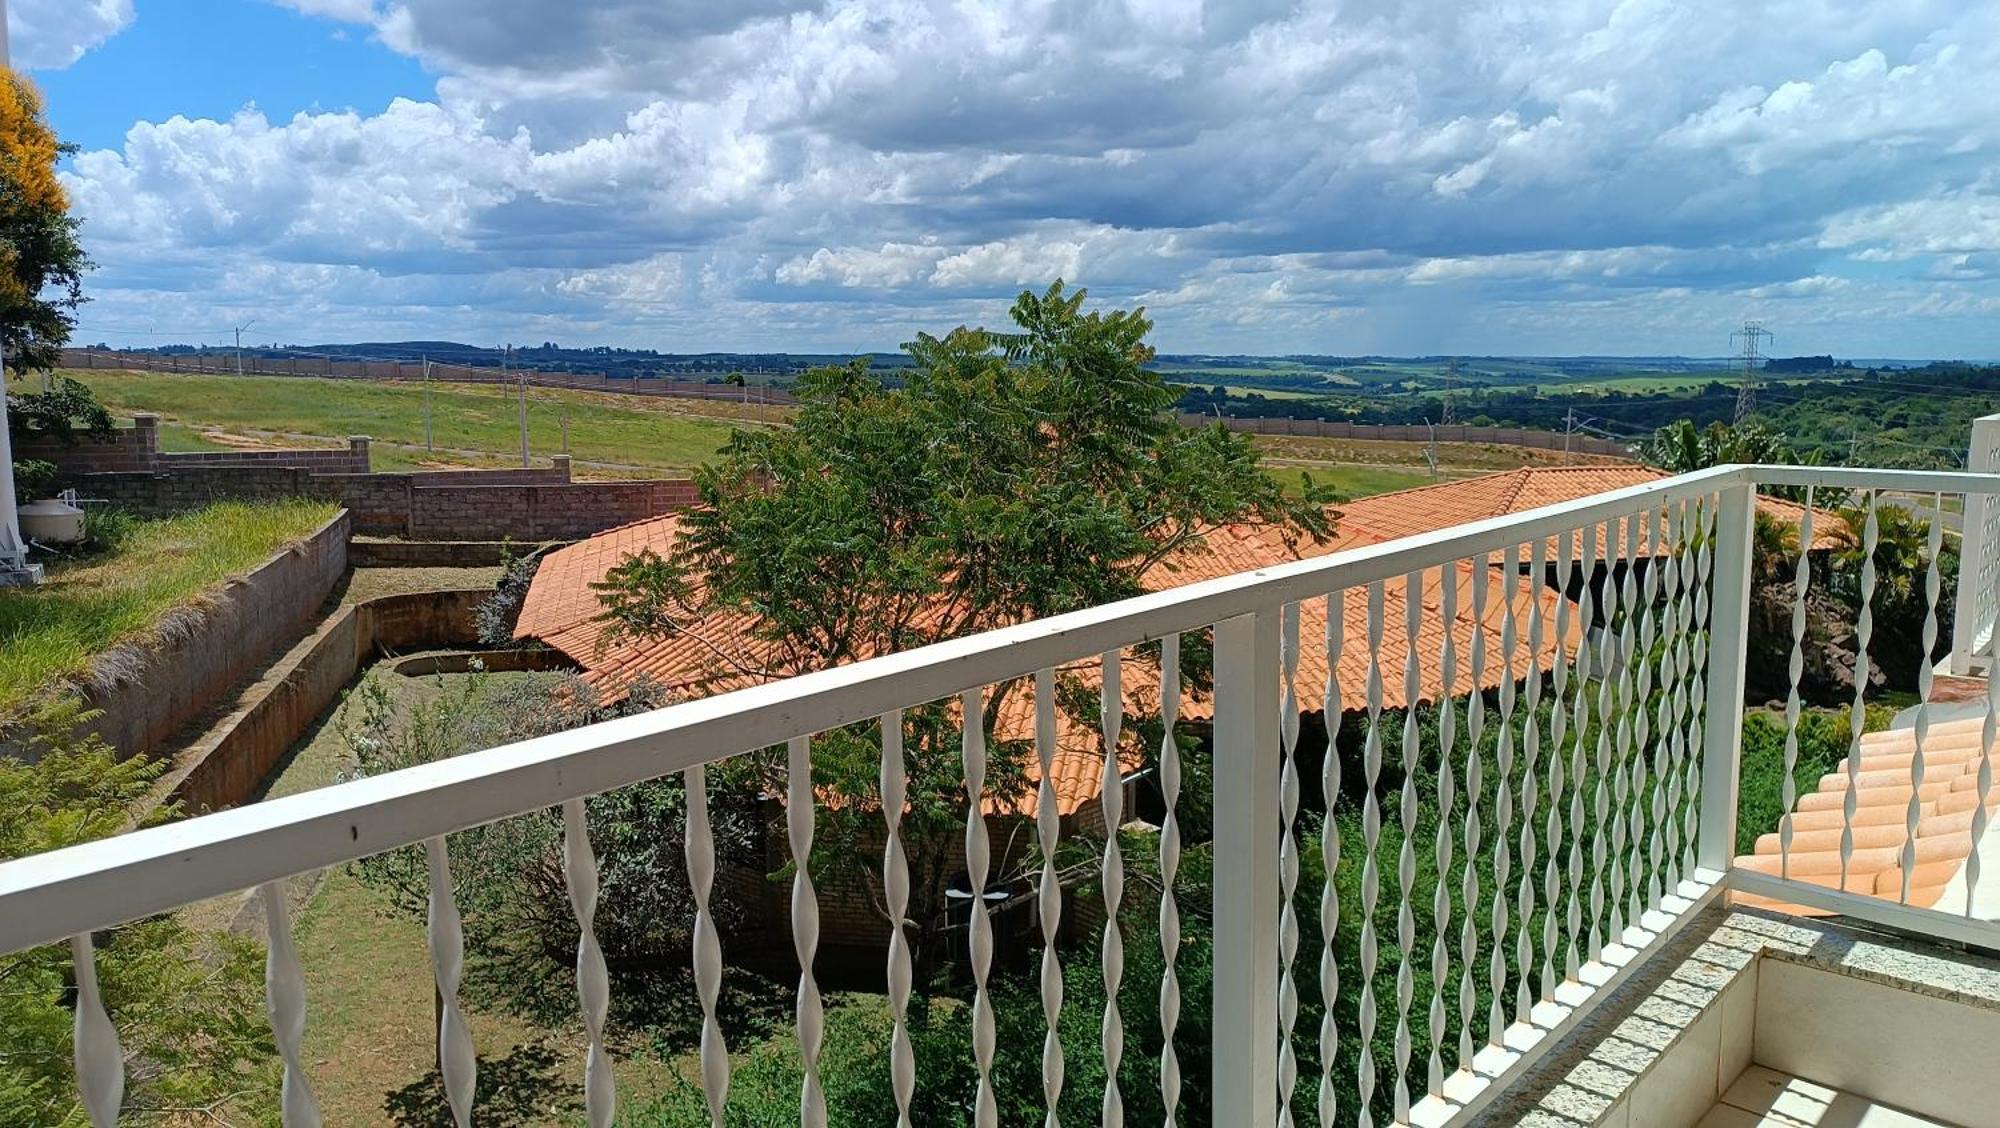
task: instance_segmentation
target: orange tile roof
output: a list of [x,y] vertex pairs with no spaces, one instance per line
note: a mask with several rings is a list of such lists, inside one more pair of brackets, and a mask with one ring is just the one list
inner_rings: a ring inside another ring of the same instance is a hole
[[[1656,481],[1671,476],[1664,470],[1633,463],[1528,467],[1372,496],[1339,505],[1342,547],[1356,543],[1374,543],[1431,532],[1479,520],[1498,517]],[[1836,547],[1841,520],[1836,513],[1816,507],[1814,548]],[[1799,523],[1804,507],[1799,504],[1760,496],[1759,509],[1791,526]]]
[[[754,623],[745,615],[707,615],[689,631],[664,639],[609,641],[593,584],[631,554],[648,547],[665,555],[673,550],[681,522],[676,514],[613,529],[547,555],[531,584],[515,634],[539,639],[579,661],[589,682],[614,695],[642,674],[678,694],[704,696],[750,685],[759,678],[727,668],[717,660],[715,641],[728,640],[731,651],[757,649],[741,645]],[[1287,547],[1280,533],[1265,526],[1233,525],[1209,530],[1200,546],[1175,554],[1148,578],[1154,591],[1238,573],[1378,539],[1372,532],[1344,532],[1332,542]],[[1496,566],[1488,571],[1488,603],[1484,623],[1489,655],[1480,687],[1495,688],[1506,677],[1497,640],[1510,603],[1517,619],[1517,675],[1552,666],[1558,643],[1573,644],[1581,627],[1573,623],[1566,639],[1557,640],[1554,622],[1561,596],[1526,575],[1509,579]],[[1100,793],[1102,755],[1094,728],[1059,713],[1054,785],[1062,813],[1069,814]],[[1360,708],[1365,700],[1368,670],[1366,589],[1345,592],[1342,615],[1345,638],[1337,683],[1343,708]],[[1443,577],[1433,569],[1424,578],[1417,645],[1420,670],[1419,701],[1435,700],[1443,689]],[[1403,667],[1407,652],[1405,584],[1400,579],[1385,584],[1381,655],[1384,708],[1400,708],[1405,701]],[[1295,684],[1303,708],[1316,712],[1327,687],[1325,598],[1301,605],[1301,649]],[[1470,647],[1482,624],[1473,617],[1473,563],[1463,561],[1454,569],[1458,614],[1450,629],[1457,655],[1452,688],[1460,694],[1471,690]],[[1122,678],[1130,712],[1149,715],[1158,711],[1158,673],[1133,662]],[[997,739],[1024,740],[1033,736],[1033,693],[1024,687],[1012,693],[1001,714]],[[1212,704],[1190,693],[1183,696],[1182,716],[1197,721],[1212,717]],[[1037,797],[1032,793],[988,806],[1032,815]],[[1529,621],[1537,615],[1543,623],[1540,651],[1529,652]],[[1088,684],[1097,684],[1094,666],[1070,671]],[[1140,763],[1136,749],[1120,753],[1132,770]]]
[[[1932,724],[1926,738],[1924,783],[1919,791],[1910,785],[1915,743],[1914,731],[1900,728],[1862,736],[1853,827],[1853,849],[1842,885],[1840,852],[1848,783],[1844,764],[1822,777],[1815,789],[1799,796],[1792,814],[1793,839],[1789,853],[1789,876],[1795,880],[1896,901],[1901,897],[1908,811],[1913,790],[1917,790],[1918,818],[1909,904],[1935,907],[1972,851],[1971,823],[1980,801],[1977,789],[1983,721],[1982,717]],[[1760,835],[1753,854],[1736,858],[1737,867],[1777,876],[1784,867],[1779,833]],[[1743,903],[1779,908],[1798,915],[1825,915],[1824,910],[1781,904],[1768,898],[1744,896]],[[1989,814],[2000,809],[2000,787],[1996,787],[1987,804]]]

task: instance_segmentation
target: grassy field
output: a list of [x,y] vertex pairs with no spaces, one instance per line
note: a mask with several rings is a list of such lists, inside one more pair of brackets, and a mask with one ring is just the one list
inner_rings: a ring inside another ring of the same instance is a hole
[[[519,464],[518,405],[514,391],[483,385],[434,384],[430,390],[436,456],[424,453],[424,389],[421,385],[297,378],[172,375],[73,370],[117,416],[152,410],[163,417],[163,443],[170,449],[212,450],[258,442],[277,446],[342,445],[348,435],[370,435],[380,469],[405,469],[423,466]],[[570,452],[578,460],[657,471],[684,471],[714,456],[733,427],[762,425],[783,418],[783,410],[719,401],[658,399],[553,389],[529,389],[529,435],[532,454],[541,459],[562,449],[563,418],[567,412]],[[218,442],[217,434],[240,441]]]
[[187,605],[228,578],[256,567],[284,546],[305,537],[333,516],[334,506],[321,502],[223,503],[169,519],[136,520],[110,515],[95,517],[98,533],[109,541],[104,552],[75,562],[50,566],[50,582],[39,587],[0,589],[0,717],[18,709],[39,687],[84,673],[93,657],[118,642],[143,635],[173,609]]
[[[80,370],[72,374],[90,384],[117,415],[149,410],[160,414],[162,448],[173,451],[209,451],[248,447],[344,446],[347,434],[369,434],[374,467],[386,471],[519,466],[516,398],[512,391],[491,386],[437,384],[432,389],[434,452],[423,445],[423,386],[304,378],[197,376]],[[790,409],[714,400],[653,399],[595,392],[530,389],[530,448],[537,461],[561,449],[563,414],[569,417],[569,447],[580,477],[609,478],[681,474],[715,455],[734,427],[782,425]],[[1302,470],[1330,480],[1347,496],[1358,497],[1430,482],[1422,443],[1260,436],[1255,440],[1275,473],[1295,483]],[[1560,453],[1484,444],[1444,444],[1440,470],[1446,478],[1561,460]],[[1263,393],[1278,397],[1308,396],[1306,392],[1288,390]]]
[[1282,466],[1269,467],[1267,472],[1285,484],[1288,490],[1295,492],[1301,488],[1304,477],[1309,474],[1317,485],[1332,485],[1344,498],[1351,499],[1431,484],[1434,480],[1428,471],[1415,471],[1392,467],[1341,465],[1331,465],[1320,467]]

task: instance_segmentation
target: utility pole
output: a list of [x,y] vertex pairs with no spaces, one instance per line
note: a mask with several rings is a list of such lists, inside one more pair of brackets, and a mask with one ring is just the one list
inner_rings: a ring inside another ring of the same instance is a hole
[[[28,563],[25,542],[19,530],[12,468],[13,464],[5,399],[5,360],[4,339],[0,339],[0,587],[39,583],[42,578],[41,565]],[[0,0],[0,68],[11,67],[6,25],[6,2]]]
[[[525,469],[530,467],[530,447],[528,427],[527,391],[526,370],[522,369],[518,378],[519,429],[521,466]],[[503,375],[510,366],[512,347],[511,343],[506,345],[503,354]]]
[[1424,452],[1433,480],[1437,480],[1439,476],[1439,451],[1436,427],[1427,418],[1425,422],[1429,433],[1429,440],[1425,448]]
[[242,332],[257,322],[254,318],[244,324],[234,328],[235,340],[235,362],[236,374],[240,377],[244,375],[244,370],[242,352]]
[[1572,438],[1575,431],[1575,410],[1573,406],[1566,410],[1564,429],[1564,463],[1568,464],[1571,460]]
[[1737,356],[1742,365],[1738,396],[1733,419],[1733,423],[1740,424],[1754,412],[1758,377],[1762,359],[1760,344],[1774,340],[1773,334],[1765,329],[1762,322],[1753,320],[1744,322],[1743,328],[1731,333],[1732,347],[1740,337],[1743,351]]
[[424,429],[427,453],[434,453],[433,412],[431,382],[431,363],[427,357],[423,357],[423,377]]

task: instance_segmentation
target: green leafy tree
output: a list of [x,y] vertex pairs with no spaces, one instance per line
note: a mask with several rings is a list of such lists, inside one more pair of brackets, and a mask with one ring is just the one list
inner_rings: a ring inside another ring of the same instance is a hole
[[[890,385],[862,362],[812,371],[798,383],[799,413],[790,429],[736,432],[719,461],[696,474],[701,497],[670,556],[640,553],[612,571],[601,588],[607,619],[620,631],[645,638],[688,637],[707,645],[718,677],[782,677],[1134,596],[1181,554],[1201,551],[1206,530],[1224,523],[1259,523],[1298,541],[1329,536],[1328,493],[1310,483],[1294,498],[1261,470],[1249,439],[1220,427],[1184,429],[1171,413],[1179,392],[1150,370],[1149,323],[1141,311],[1084,312],[1085,293],[1056,283],[1040,294],[1025,291],[1011,308],[1014,332],[962,328],[905,345],[914,363]],[[961,832],[967,803],[959,767],[959,726],[950,709],[934,706],[905,712],[910,798],[906,824],[915,878],[910,916],[922,961],[941,915],[948,842]],[[821,740],[814,764],[817,785],[854,800],[821,809],[822,840],[841,847],[865,841],[881,821],[876,796],[880,746],[875,732],[860,728]],[[880,900],[875,854],[830,847],[824,860]],[[1026,749],[997,747],[989,791],[1005,795],[1019,786]],[[1002,685],[984,698],[987,729],[1020,685]],[[779,782],[775,757],[764,757],[768,786]]]
[[75,147],[60,143],[46,122],[39,93],[24,77],[0,67],[0,346],[4,346],[7,365],[19,372],[54,367],[74,325],[74,312],[83,301],[82,276],[91,266],[76,236],[80,221],[69,214],[68,200],[55,176],[56,162]]
[[[104,999],[126,1055],[125,1115],[166,1121],[268,1116],[275,1103],[277,1077],[272,1039],[264,1013],[261,948],[241,938],[195,932],[171,914],[137,921],[98,935],[97,968]],[[0,860],[22,857],[112,835],[124,830],[132,808],[151,787],[163,763],[120,758],[98,736],[75,735],[89,716],[69,700],[39,710],[29,723],[31,761],[0,756]],[[74,983],[68,946],[49,945],[0,956],[0,1124],[86,1125],[72,1066]]]

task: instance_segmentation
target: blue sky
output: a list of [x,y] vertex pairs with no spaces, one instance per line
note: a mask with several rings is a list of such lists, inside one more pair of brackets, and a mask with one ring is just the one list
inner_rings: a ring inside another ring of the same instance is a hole
[[207,338],[255,316],[258,335],[286,343],[414,336],[704,349],[846,350],[893,346],[918,331],[1001,320],[1012,294],[1061,275],[1107,302],[1148,307],[1163,350],[1220,352],[1723,354],[1731,325],[1756,316],[1776,330],[1778,354],[2000,357],[2000,6],[1930,0],[1537,0],[802,0],[8,0],[15,59],[43,85],[57,127],[83,148],[64,174],[96,262],[81,337],[122,343]]

